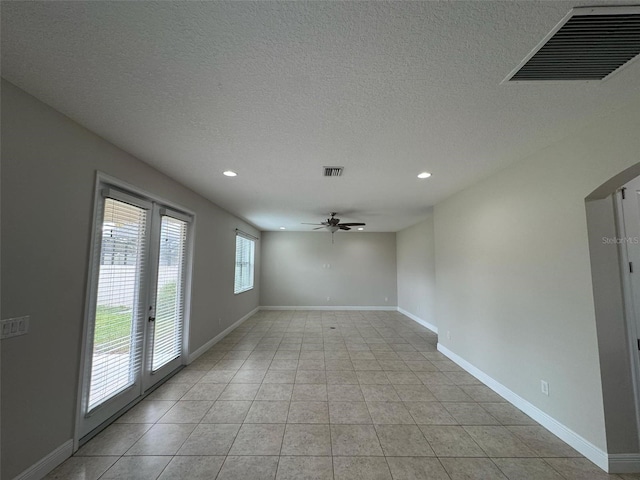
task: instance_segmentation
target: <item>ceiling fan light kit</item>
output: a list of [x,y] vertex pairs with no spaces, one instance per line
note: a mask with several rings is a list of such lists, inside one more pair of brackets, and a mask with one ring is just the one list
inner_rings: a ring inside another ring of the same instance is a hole
[[[331,216],[326,221],[317,224],[313,223],[302,223],[308,225],[321,225],[312,230],[319,230],[324,228],[330,231],[332,235],[332,244],[333,242],[333,234],[340,230],[349,231],[354,226],[365,226],[365,223],[358,222],[340,223],[340,219],[335,217],[337,214],[337,212],[331,212],[330,214]],[[358,230],[362,230],[361,228]]]

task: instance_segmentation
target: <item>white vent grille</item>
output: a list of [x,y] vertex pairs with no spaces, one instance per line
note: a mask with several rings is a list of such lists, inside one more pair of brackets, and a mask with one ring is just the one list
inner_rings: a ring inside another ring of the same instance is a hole
[[324,169],[324,176],[327,177],[337,177],[342,176],[343,171],[345,167],[333,166],[325,166]]
[[602,80],[617,71],[640,53],[640,7],[603,7],[599,8],[577,8],[572,10],[519,65],[505,80],[510,82],[525,81],[595,81]]

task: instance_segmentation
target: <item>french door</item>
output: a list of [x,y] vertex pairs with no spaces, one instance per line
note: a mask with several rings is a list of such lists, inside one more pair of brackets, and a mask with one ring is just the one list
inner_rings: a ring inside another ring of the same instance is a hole
[[190,216],[149,199],[104,185],[97,201],[93,253],[93,265],[91,274],[85,349],[82,395],[80,413],[79,438],[83,437],[99,426],[181,365],[183,360],[183,335],[187,304],[189,245],[192,220]]

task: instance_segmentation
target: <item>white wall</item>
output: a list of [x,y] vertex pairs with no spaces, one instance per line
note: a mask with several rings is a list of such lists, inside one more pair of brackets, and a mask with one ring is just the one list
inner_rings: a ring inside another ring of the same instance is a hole
[[261,267],[262,275],[260,305],[266,306],[374,306],[395,308],[397,304],[396,262],[396,233],[339,232],[335,234],[335,243],[331,244],[331,235],[327,232],[263,232],[260,243],[262,263]]
[[[437,315],[441,342],[446,347],[604,451],[607,447],[587,233],[585,197],[607,180],[640,160],[640,101],[620,111],[451,197],[435,206],[436,278]],[[540,379],[549,381],[550,395],[545,397],[540,391]],[[445,338],[448,330],[452,339]]]
[[85,294],[96,169],[196,212],[196,223],[190,339],[190,351],[195,350],[237,320],[258,306],[259,288],[239,295],[233,295],[235,227],[257,234],[250,226],[140,161],[90,132],[4,80],[2,80],[2,318],[31,315],[30,333],[2,341],[2,478],[12,478],[73,437]]
[[430,212],[428,218],[424,221],[398,232],[396,237],[397,247],[397,271],[398,293],[398,307],[432,326],[437,327],[435,316],[435,256],[433,212]]

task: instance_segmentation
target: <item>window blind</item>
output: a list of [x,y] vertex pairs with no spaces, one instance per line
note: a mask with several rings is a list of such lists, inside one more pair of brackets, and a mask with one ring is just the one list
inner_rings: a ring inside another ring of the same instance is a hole
[[168,216],[162,216],[160,239],[156,297],[156,304],[152,367],[153,372],[181,355],[182,346],[184,307],[184,291],[186,264],[186,241],[188,224],[184,221]]
[[141,360],[139,344],[142,334],[140,327],[144,309],[140,308],[138,295],[147,247],[146,234],[147,213],[145,209],[111,198],[104,199],[103,221],[101,228],[100,259],[93,339],[93,349],[88,410],[93,409],[120,391],[135,383],[135,373]]
[[239,234],[236,234],[236,249],[235,270],[234,293],[237,294],[252,289],[254,284],[254,259],[255,241]]

